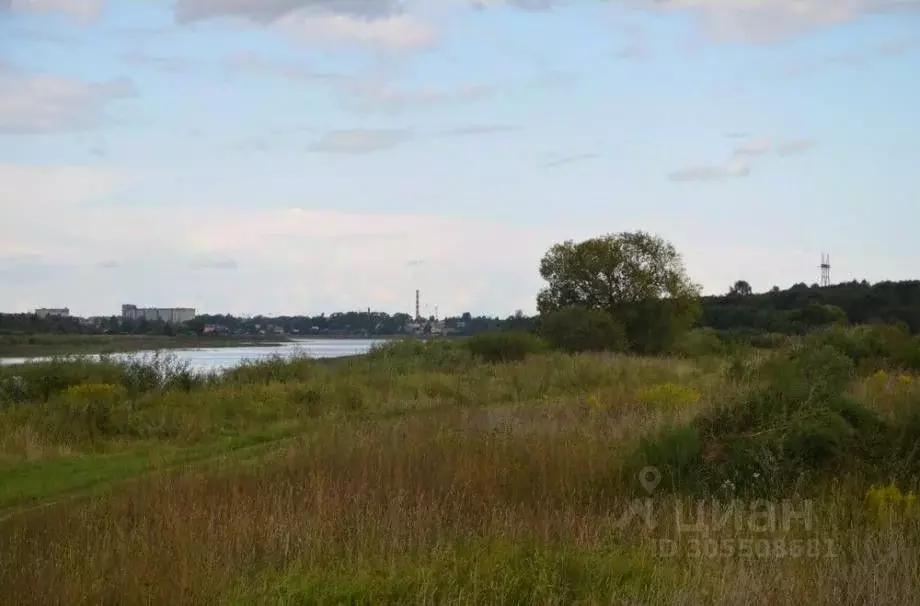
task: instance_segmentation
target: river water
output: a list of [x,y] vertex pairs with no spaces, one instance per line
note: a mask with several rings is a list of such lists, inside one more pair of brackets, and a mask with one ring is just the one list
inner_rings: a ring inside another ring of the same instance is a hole
[[[315,358],[331,358],[365,354],[376,344],[384,344],[386,339],[296,339],[291,341],[271,346],[252,346],[178,349],[161,350],[160,355],[174,356],[194,371],[213,372],[237,366],[248,359],[254,361],[273,356],[289,357],[304,356]],[[138,351],[129,353],[110,354],[112,358],[120,359],[141,358],[152,355],[153,351]],[[23,358],[0,358],[0,365],[17,364],[29,361],[43,360],[48,358]],[[97,354],[80,357],[98,358]]]

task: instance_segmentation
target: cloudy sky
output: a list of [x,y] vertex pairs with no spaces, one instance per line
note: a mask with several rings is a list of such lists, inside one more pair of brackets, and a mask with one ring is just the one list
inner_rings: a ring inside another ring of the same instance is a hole
[[26,311],[37,306],[66,306],[83,315],[117,313],[121,304],[194,306],[203,312],[289,314],[372,308],[388,312],[411,311],[416,287],[428,312],[506,314],[534,310],[540,256],[555,242],[641,228],[667,238],[683,253],[690,275],[710,293],[724,292],[735,279],[747,279],[756,290],[818,280],[821,251],[831,253],[833,281],[916,278],[920,251],[920,116],[920,0],[162,0],[0,0],[0,311]]

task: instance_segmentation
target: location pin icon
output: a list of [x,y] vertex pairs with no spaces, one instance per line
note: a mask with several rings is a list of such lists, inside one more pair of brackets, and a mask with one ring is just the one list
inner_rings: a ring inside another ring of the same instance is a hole
[[642,486],[650,495],[657,487],[661,481],[662,477],[660,472],[656,467],[648,466],[639,471],[639,481]]

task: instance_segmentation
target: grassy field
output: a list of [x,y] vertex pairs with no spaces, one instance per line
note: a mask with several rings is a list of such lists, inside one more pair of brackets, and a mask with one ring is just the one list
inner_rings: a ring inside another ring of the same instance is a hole
[[149,335],[38,334],[34,335],[0,335],[0,357],[39,357],[63,355],[101,354],[151,350],[174,349],[196,347],[223,347],[272,345],[285,341],[285,337],[248,337],[244,338],[216,336],[171,336]]
[[425,344],[394,343],[365,357],[322,363],[303,359],[249,364],[218,378],[197,377],[166,357],[144,364],[53,362],[0,370],[0,604],[441,604],[914,604],[920,591],[920,511],[913,495],[920,468],[920,384],[912,376],[847,350],[814,343],[769,352],[653,358],[606,354],[501,354],[505,361],[488,363],[479,356],[489,349],[449,340]]

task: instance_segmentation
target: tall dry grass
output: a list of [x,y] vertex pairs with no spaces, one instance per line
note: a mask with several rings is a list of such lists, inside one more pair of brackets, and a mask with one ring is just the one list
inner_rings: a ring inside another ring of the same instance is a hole
[[[303,362],[242,369],[216,383],[185,389],[152,389],[139,396],[152,419],[174,414],[161,441],[172,444],[201,443],[221,432],[245,433],[281,420],[297,421],[301,436],[250,461],[229,459],[145,476],[102,495],[60,503],[0,520],[0,602],[14,604],[452,603],[559,604],[914,604],[920,588],[920,528],[914,510],[896,507],[883,519],[874,516],[862,485],[833,480],[810,496],[815,518],[811,527],[753,529],[745,524],[708,529],[708,534],[680,531],[674,513],[693,511],[695,495],[655,495],[648,518],[621,523],[621,516],[636,506],[631,457],[639,440],[670,426],[686,424],[700,412],[740,393],[750,380],[743,372],[725,374],[718,363],[605,356],[542,355],[511,364],[483,364],[447,348],[418,355],[389,351],[332,367]],[[850,391],[893,418],[915,404],[916,387],[904,380],[889,388],[870,378],[856,382]],[[64,438],[38,431],[28,441],[41,439],[85,453],[89,447],[81,437]],[[736,553],[694,554],[701,538],[733,542]],[[776,553],[796,541],[820,541],[821,551],[797,555]],[[737,554],[741,541],[770,542],[771,553]],[[674,541],[675,553],[660,553],[662,539]],[[31,417],[7,416],[7,421],[42,419],[40,411]]]
[[691,501],[667,498],[656,502],[655,528],[616,525],[631,503],[620,489],[622,452],[615,439],[627,427],[637,434],[659,425],[658,415],[636,413],[605,422],[592,416],[548,415],[518,408],[499,415],[483,411],[327,428],[307,436],[255,469],[192,471],[152,477],[105,498],[50,509],[0,525],[0,590],[10,604],[136,604],[225,603],[232,599],[262,603],[271,598],[283,603],[407,603],[451,601],[457,603],[735,603],[910,604],[919,588],[918,528],[914,519],[897,520],[894,527],[877,526],[852,511],[860,501],[829,493],[816,507],[817,525],[807,533],[753,533],[731,528],[711,536],[716,539],[831,539],[836,541],[832,559],[824,548],[817,557],[694,557],[688,545],[672,557],[655,558],[648,543],[665,537],[690,543],[696,535],[678,535],[670,517],[676,506],[688,511]]

